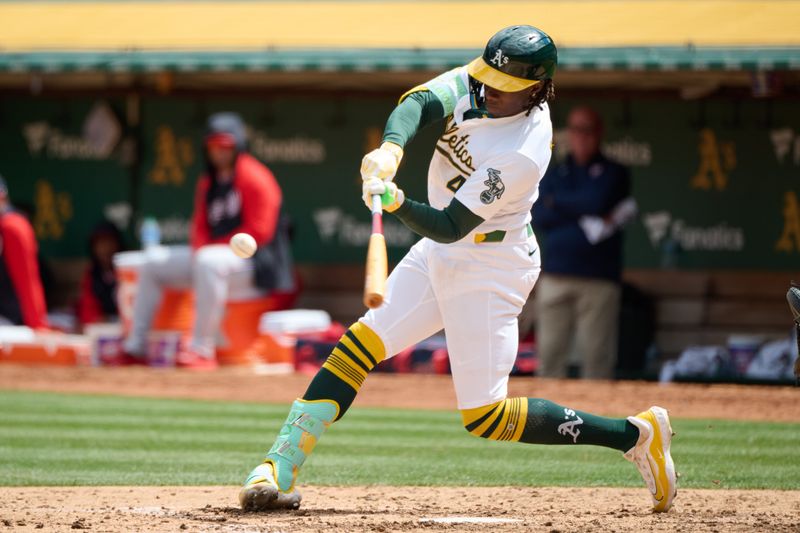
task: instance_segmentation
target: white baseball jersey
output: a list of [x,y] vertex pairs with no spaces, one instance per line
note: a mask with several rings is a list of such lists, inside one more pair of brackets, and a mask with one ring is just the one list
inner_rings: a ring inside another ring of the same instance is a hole
[[444,328],[446,333],[448,352],[459,409],[467,409],[489,405],[506,398],[508,378],[516,359],[518,344],[517,318],[540,273],[540,255],[535,238],[526,232],[531,208],[538,195],[538,184],[546,169],[551,155],[552,128],[547,107],[505,118],[475,118],[486,114],[477,104],[481,84],[471,81],[464,66],[446,73],[411,91],[427,89],[438,97],[450,117],[444,133],[437,142],[428,175],[429,202],[435,208],[444,209],[454,197],[485,221],[474,232],[507,231],[501,241],[474,241],[474,233],[453,244],[437,243],[425,237],[415,244],[389,276],[383,306],[368,311],[361,321],[376,333],[384,343],[388,358]]
[[535,107],[529,116],[523,112],[513,116],[500,118],[470,118],[479,113],[475,106],[475,97],[469,89],[469,77],[465,65],[445,73],[417,88],[430,90],[440,99],[449,118],[444,134],[438,139],[428,173],[428,193],[430,205],[438,209],[446,208],[454,196],[471,211],[485,220],[475,231],[485,233],[498,230],[510,230],[523,227],[531,220],[530,210],[538,195],[538,185],[548,166],[552,151],[552,126],[547,105]]

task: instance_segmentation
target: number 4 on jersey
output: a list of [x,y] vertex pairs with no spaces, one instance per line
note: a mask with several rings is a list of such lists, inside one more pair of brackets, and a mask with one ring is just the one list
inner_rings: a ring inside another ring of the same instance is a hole
[[466,178],[461,175],[458,175],[447,182],[447,188],[455,193],[461,188],[466,181]]

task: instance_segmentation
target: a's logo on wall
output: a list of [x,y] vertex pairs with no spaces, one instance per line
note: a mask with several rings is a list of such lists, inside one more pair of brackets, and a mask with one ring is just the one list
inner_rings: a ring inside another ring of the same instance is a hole
[[735,146],[732,141],[720,141],[712,129],[704,128],[700,133],[698,148],[700,160],[698,170],[691,180],[690,184],[691,188],[705,190],[715,189],[721,191],[727,189],[729,178],[728,173],[736,167],[736,159]]
[[776,250],[784,252],[800,252],[800,202],[795,191],[787,191],[784,196],[784,203],[783,214],[784,222],[782,234],[775,246]]
[[149,174],[150,181],[155,184],[164,186],[169,185],[180,186],[185,183],[187,170],[194,161],[194,151],[190,137],[177,137],[171,127],[166,125],[161,125],[156,129],[155,140],[155,163]]
[[60,240],[65,232],[65,225],[73,216],[72,200],[69,194],[65,192],[56,192],[50,182],[45,180],[37,180],[35,187],[34,202],[35,206],[34,227],[36,236],[41,239],[47,239]]
[[509,58],[504,55],[502,49],[498,49],[495,54],[495,56],[489,61],[499,67],[501,67],[509,62]]
[[505,186],[500,177],[501,171],[491,168],[487,169],[488,179],[483,182],[489,188],[481,193],[480,198],[481,202],[488,205],[496,199],[500,199],[505,191]]

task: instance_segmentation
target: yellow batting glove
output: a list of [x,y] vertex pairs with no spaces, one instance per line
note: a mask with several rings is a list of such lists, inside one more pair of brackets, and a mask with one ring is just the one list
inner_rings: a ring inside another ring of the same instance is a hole
[[403,156],[403,151],[401,147],[393,143],[388,142],[384,142],[381,147],[372,151],[365,155],[362,161],[360,172],[363,180],[365,181],[371,178],[377,178],[386,181],[391,181],[396,173]]
[[403,203],[405,199],[404,193],[395,183],[390,182],[385,184],[385,192],[381,195],[382,205],[384,210],[391,213],[398,209]]

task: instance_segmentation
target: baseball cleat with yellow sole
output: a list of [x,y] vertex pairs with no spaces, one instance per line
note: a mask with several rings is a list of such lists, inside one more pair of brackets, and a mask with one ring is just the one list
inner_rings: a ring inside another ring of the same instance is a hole
[[275,482],[274,467],[271,462],[265,462],[256,467],[250,474],[239,492],[239,500],[242,510],[250,512],[260,512],[285,509],[299,509],[302,497],[296,489],[288,493],[281,492]]
[[670,509],[677,492],[677,479],[674,465],[670,452],[671,439],[674,434],[671,427],[667,410],[661,407],[653,406],[648,410],[627,419],[640,430],[640,436],[635,446],[625,453],[624,457],[636,465],[646,484],[653,498],[653,509],[657,512],[664,512]]

